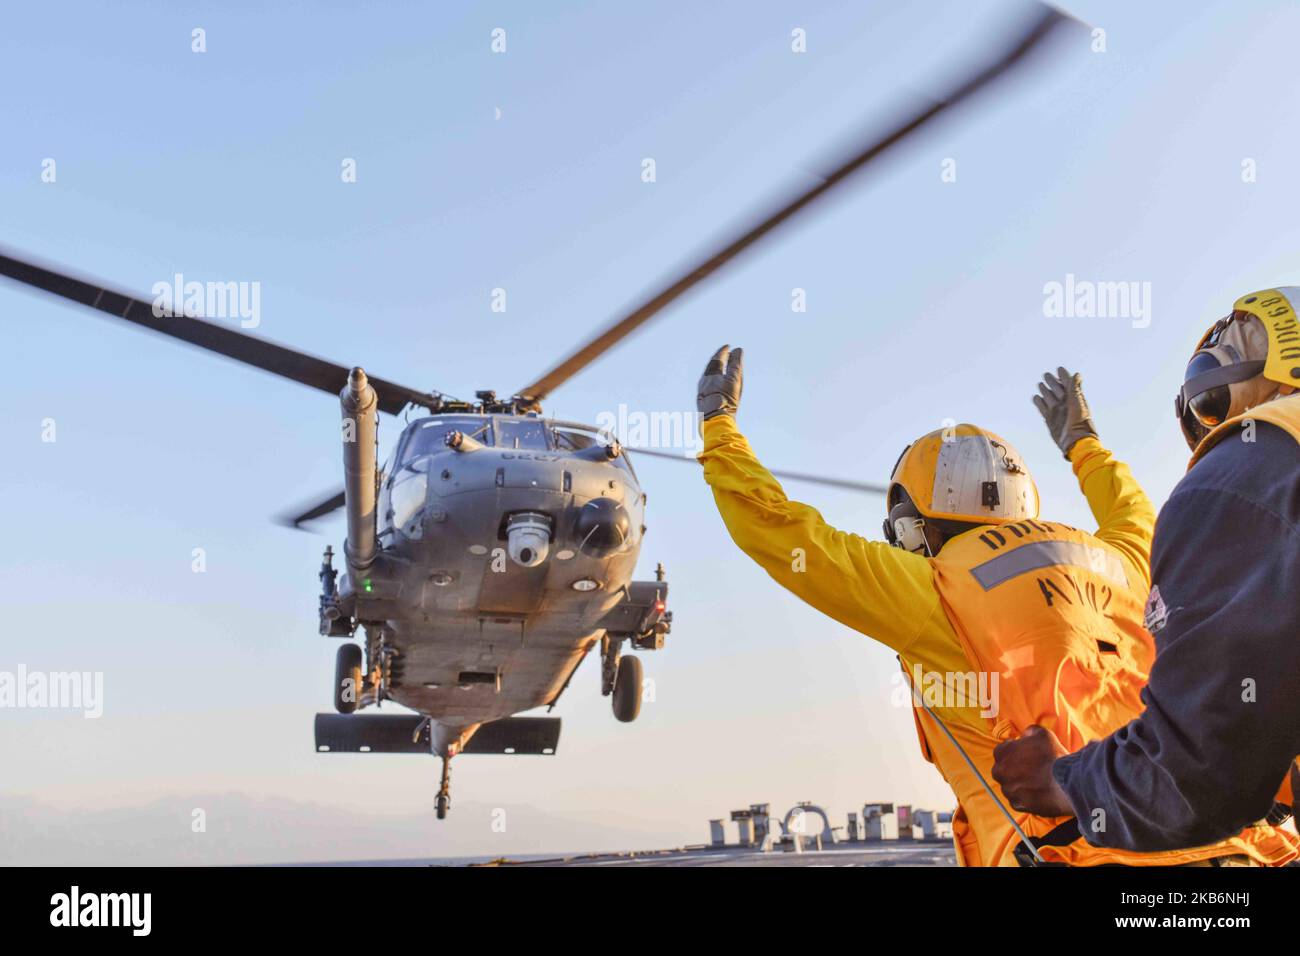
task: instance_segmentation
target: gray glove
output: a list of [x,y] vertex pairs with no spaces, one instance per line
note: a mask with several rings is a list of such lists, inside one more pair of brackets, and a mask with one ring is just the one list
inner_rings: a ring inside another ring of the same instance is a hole
[[743,388],[743,349],[737,348],[732,354],[727,344],[718,349],[706,367],[697,387],[697,410],[705,420],[721,415],[736,416]]
[[1086,437],[1097,437],[1097,431],[1091,419],[1088,405],[1082,391],[1081,376],[1077,373],[1070,373],[1063,367],[1058,367],[1056,374],[1046,373],[1038,387],[1039,395],[1033,397],[1033,401],[1046,423],[1052,438],[1068,460],[1070,448],[1080,439]]

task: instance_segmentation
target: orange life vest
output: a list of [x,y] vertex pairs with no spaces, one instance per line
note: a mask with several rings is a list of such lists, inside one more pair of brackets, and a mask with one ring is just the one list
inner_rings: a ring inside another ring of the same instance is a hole
[[[1050,729],[1071,753],[1125,725],[1144,710],[1139,696],[1155,656],[1154,640],[1143,626],[1145,571],[1137,569],[1118,551],[1091,535],[1054,522],[1030,520],[969,531],[950,540],[931,563],[942,605],[972,666],[996,689],[994,713],[980,714],[980,720],[945,722],[1008,811],[1010,807],[991,777],[993,747],[1036,723]],[[992,798],[930,713],[913,705],[924,753],[938,766],[958,797],[959,808],[954,817],[954,841],[962,865],[1017,865],[1013,853],[1019,840]],[[1272,827],[1258,825],[1216,845],[1148,854],[1096,847],[1081,838],[1063,847],[1041,847],[1044,861],[1086,866],[1115,863],[1130,865],[1172,865],[1232,854],[1246,854],[1262,864],[1282,864],[1298,856],[1296,837]],[[1043,836],[1065,820],[1010,812],[1029,837]],[[1105,823],[1098,820],[1080,820],[1080,828]]]
[[[1188,471],[1211,449],[1240,426],[1245,427],[1252,422],[1266,422],[1282,429],[1300,443],[1300,392],[1262,404],[1242,414],[1229,419],[1213,429],[1203,438],[1194,451],[1188,466]],[[1284,777],[1275,800],[1289,806],[1297,802],[1291,783],[1291,774],[1289,771]],[[1291,767],[1300,769],[1300,757],[1296,758]]]

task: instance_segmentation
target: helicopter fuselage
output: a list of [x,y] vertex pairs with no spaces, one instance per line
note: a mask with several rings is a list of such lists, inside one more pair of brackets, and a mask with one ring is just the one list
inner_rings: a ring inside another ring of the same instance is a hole
[[390,699],[431,718],[430,750],[447,757],[459,752],[479,725],[555,702],[586,653],[611,632],[644,647],[662,644],[666,581],[632,582],[644,532],[645,495],[625,454],[613,439],[590,426],[522,415],[457,413],[426,416],[407,425],[378,477],[376,554],[367,569],[350,568],[333,600],[322,600],[322,632],[343,636],[359,626],[367,630],[367,704]]

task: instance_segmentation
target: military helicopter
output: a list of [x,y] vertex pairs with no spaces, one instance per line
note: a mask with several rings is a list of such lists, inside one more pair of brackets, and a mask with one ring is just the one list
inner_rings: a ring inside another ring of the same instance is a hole
[[[443,768],[434,806],[440,820],[450,807],[450,759],[460,754],[556,754],[561,722],[559,717],[516,716],[538,707],[554,708],[587,654],[600,647],[601,687],[619,721],[634,722],[640,710],[643,673],[640,659],[621,650],[658,651],[671,631],[668,583],[661,564],[649,580],[632,580],[645,533],[646,494],[628,453],[615,436],[593,426],[543,417],[541,403],[550,393],[706,278],[871,161],[1013,66],[1067,18],[1044,9],[1007,49],[937,100],[858,150],[815,186],[737,233],[536,380],[503,399],[481,390],[472,402],[387,381],[191,315],[165,315],[148,302],[18,257],[0,254],[0,275],[226,357],[340,397],[344,490],[284,519],[295,528],[342,507],[347,525],[340,575],[328,546],[320,566],[319,632],[345,641],[337,649],[333,712],[315,716],[316,750],[331,753],[420,753],[440,756]],[[409,416],[384,465],[377,464],[378,413]],[[884,486],[788,472],[773,472],[777,477],[878,493]],[[390,700],[415,713],[357,717],[360,709],[380,706]],[[669,452],[642,449],[636,453],[690,462]]]

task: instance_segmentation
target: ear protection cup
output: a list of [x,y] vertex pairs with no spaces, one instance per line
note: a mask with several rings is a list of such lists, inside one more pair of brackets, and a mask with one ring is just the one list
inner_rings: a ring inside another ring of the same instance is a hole
[[897,518],[894,523],[897,547],[910,552],[931,556],[929,545],[924,533],[925,523],[923,518],[913,516]]
[[888,517],[884,522],[884,535],[889,544],[905,550],[930,556],[930,549],[924,533],[925,519],[919,515],[912,501],[902,501],[892,507]]

